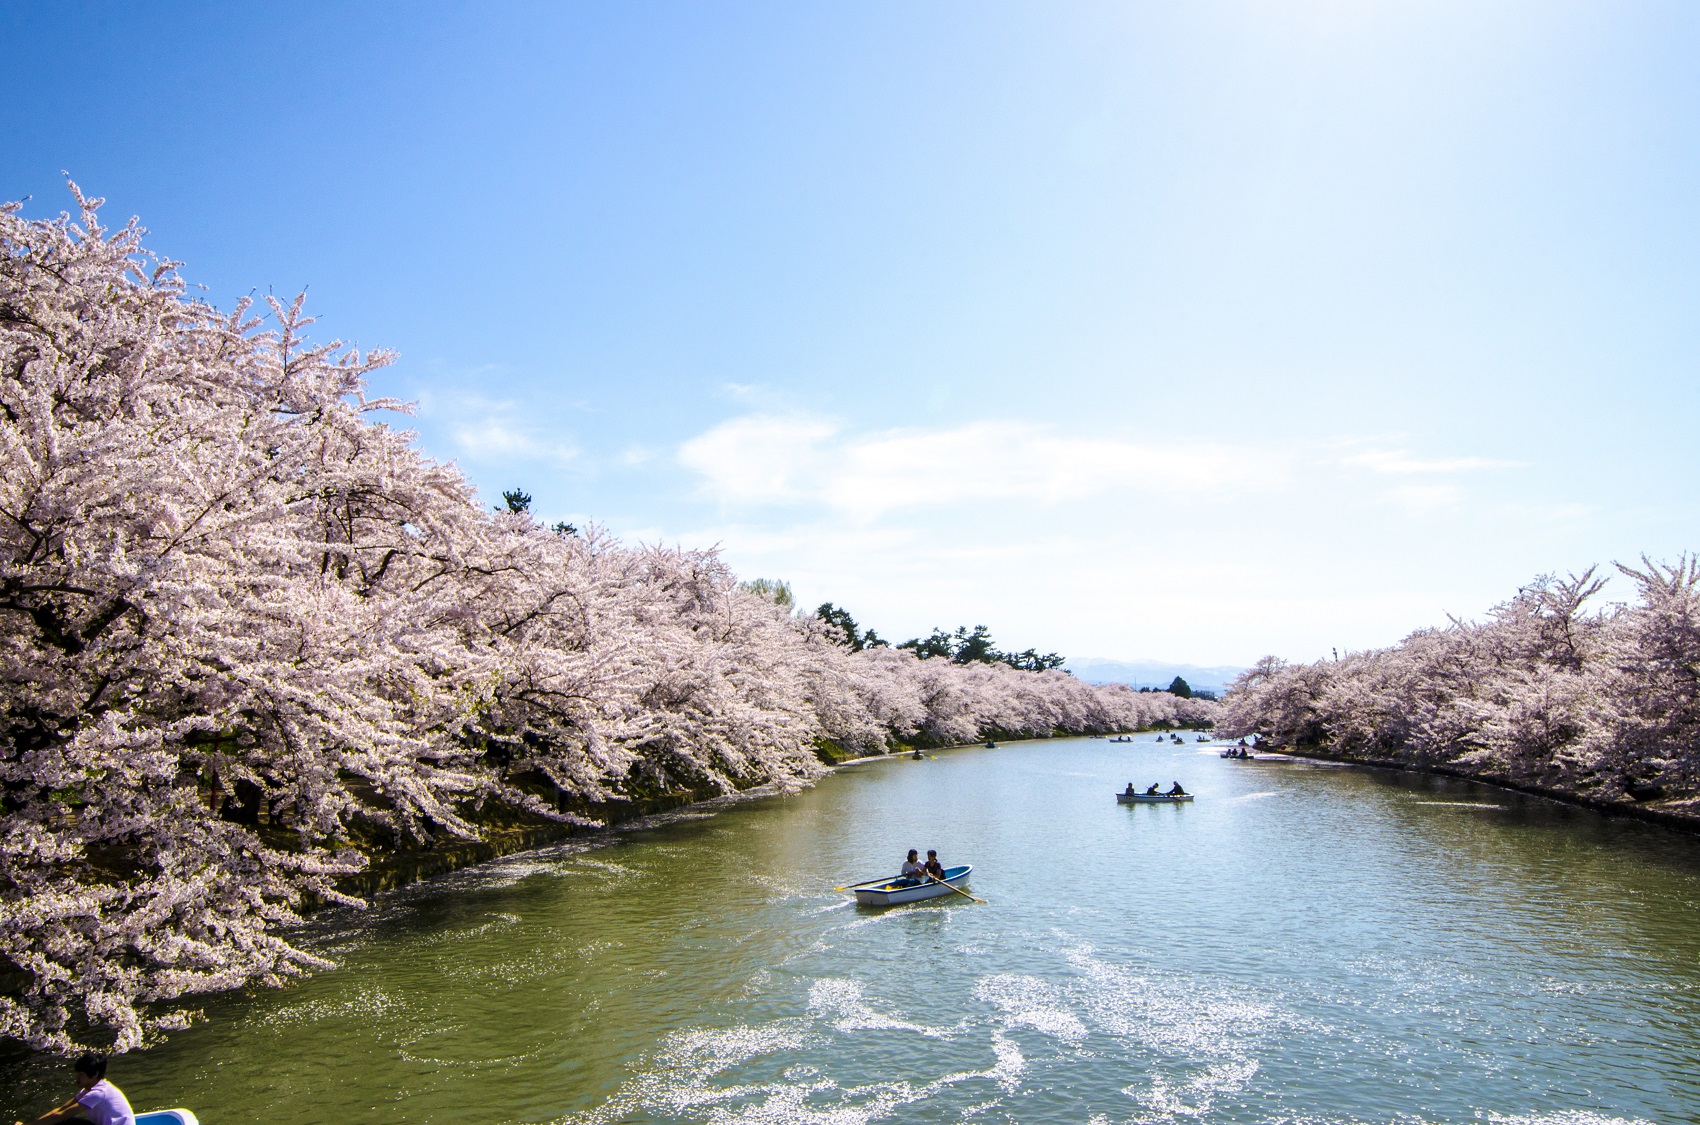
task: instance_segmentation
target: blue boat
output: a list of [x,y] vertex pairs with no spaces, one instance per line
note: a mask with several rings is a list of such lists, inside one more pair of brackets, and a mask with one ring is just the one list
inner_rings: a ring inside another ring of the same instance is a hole
[[853,888],[859,905],[887,906],[933,898],[954,893],[953,889],[965,883],[971,870],[971,864],[945,868],[945,882],[898,878],[859,885]]
[[136,1125],[199,1125],[198,1119],[192,1111],[184,1108],[175,1108],[135,1115]]

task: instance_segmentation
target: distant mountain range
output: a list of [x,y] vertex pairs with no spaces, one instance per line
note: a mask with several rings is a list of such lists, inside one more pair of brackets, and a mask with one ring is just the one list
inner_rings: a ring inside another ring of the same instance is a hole
[[1089,683],[1127,683],[1137,687],[1166,688],[1178,674],[1192,688],[1210,690],[1219,694],[1245,668],[1236,666],[1202,666],[1154,661],[1123,661],[1089,657],[1068,660],[1066,668],[1080,679]]

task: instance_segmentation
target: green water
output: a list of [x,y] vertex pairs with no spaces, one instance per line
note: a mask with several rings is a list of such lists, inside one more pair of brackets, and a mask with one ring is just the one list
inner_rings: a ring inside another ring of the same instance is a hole
[[[1149,738],[1131,745],[1077,739],[853,765],[799,796],[763,799],[457,874],[317,922],[308,940],[341,966],[289,991],[212,1003],[208,1021],[156,1050],[116,1060],[112,1075],[139,1108],[187,1104],[206,1122],[931,1122],[1498,1122],[1521,1125],[1700,1119],[1700,839],[1458,782],[1328,766],[1225,762],[1204,744],[1160,745]],[[880,911],[850,905],[831,885],[894,870],[907,846],[939,848],[945,863],[972,862],[980,906],[957,897]],[[7,1119],[63,1098],[60,1068],[27,1061],[0,1070]],[[1199,797],[1192,806],[1116,806],[1113,789],[1179,779]]]

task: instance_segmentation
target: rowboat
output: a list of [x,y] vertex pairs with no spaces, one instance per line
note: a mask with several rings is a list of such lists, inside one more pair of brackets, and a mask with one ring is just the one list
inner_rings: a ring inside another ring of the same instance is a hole
[[199,1125],[198,1119],[192,1111],[184,1108],[176,1108],[135,1115],[135,1125]]
[[1166,794],[1152,795],[1141,793],[1131,794],[1119,791],[1116,795],[1117,802],[1127,804],[1150,803],[1178,803],[1191,802],[1194,798],[1193,794],[1170,795]]
[[945,868],[945,882],[925,882],[900,878],[853,887],[859,905],[888,906],[953,894],[952,887],[959,887],[965,883],[971,870],[971,864]]

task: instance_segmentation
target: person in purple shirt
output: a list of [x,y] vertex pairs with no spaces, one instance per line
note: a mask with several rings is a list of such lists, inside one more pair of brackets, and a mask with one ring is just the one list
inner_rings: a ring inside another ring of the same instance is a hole
[[134,1113],[122,1092],[106,1080],[107,1059],[103,1055],[85,1054],[74,1063],[75,1076],[80,1091],[74,1098],[34,1120],[30,1125],[48,1125],[52,1123],[82,1123],[86,1125],[135,1125]]

